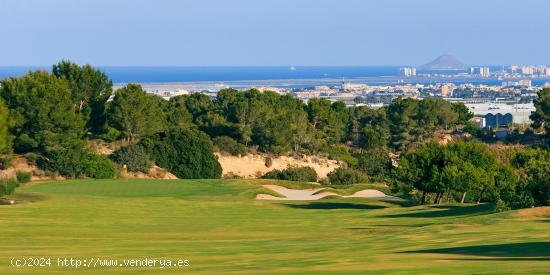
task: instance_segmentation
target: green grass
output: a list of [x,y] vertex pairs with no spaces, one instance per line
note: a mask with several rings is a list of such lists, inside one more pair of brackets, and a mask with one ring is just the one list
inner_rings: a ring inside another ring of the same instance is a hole
[[[517,216],[514,212],[492,213],[493,205],[458,205],[403,207],[396,202],[373,199],[330,199],[312,202],[260,201],[251,199],[251,194],[262,191],[260,185],[232,180],[196,180],[166,181],[144,180],[81,180],[73,181],[28,184],[19,188],[15,196],[26,203],[0,206],[0,274],[70,273],[81,274],[221,274],[229,273],[248,274],[309,274],[313,273],[330,274],[442,274],[482,274],[519,273],[544,274],[550,270],[550,217],[539,214],[530,216],[528,212]],[[120,259],[138,258],[173,259],[185,258],[190,260],[190,268],[104,268],[90,269],[9,267],[11,257],[70,257],[87,258],[96,257]]]

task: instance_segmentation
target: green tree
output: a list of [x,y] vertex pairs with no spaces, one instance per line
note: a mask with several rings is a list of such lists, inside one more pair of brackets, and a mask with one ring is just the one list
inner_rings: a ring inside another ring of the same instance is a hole
[[309,122],[311,123],[313,128],[317,129],[322,134],[321,138],[329,144],[333,144],[339,142],[343,134],[344,126],[341,118],[338,114],[333,108],[331,102],[325,99],[317,98],[313,98],[308,101],[306,109],[307,110]]
[[151,163],[149,155],[145,151],[142,147],[135,145],[128,145],[130,146],[123,147],[115,151],[110,155],[110,159],[117,163],[121,165],[126,165],[128,171],[136,172],[140,172],[147,173],[151,167]]
[[366,173],[370,177],[377,178],[384,177],[388,172],[391,165],[391,160],[387,152],[384,148],[380,147],[376,147],[368,150],[364,152],[359,156],[358,161],[358,169]]
[[347,130],[345,135],[347,140],[351,141],[354,145],[367,150],[374,148],[387,146],[390,139],[390,125],[387,117],[385,108],[373,109],[366,106],[361,106],[359,107],[351,107],[348,112],[349,116],[347,120]]
[[453,111],[458,115],[457,123],[462,125],[466,124],[472,119],[474,115],[473,114],[464,103],[460,102],[458,103],[453,103],[452,106]]
[[9,151],[11,146],[10,141],[9,131],[8,124],[8,119],[9,115],[8,110],[4,103],[2,99],[0,97],[0,157]]
[[14,148],[17,152],[27,152],[35,150],[45,152],[69,147],[76,143],[79,143],[84,133],[84,122],[81,116],[75,113],[71,98],[71,92],[65,80],[43,71],[35,71],[18,78],[10,78],[1,82],[0,95],[4,100],[10,110],[10,117],[15,125],[11,129],[11,134],[15,137]]
[[239,143],[233,139],[229,137],[225,136],[221,136],[213,138],[213,142],[215,146],[221,152],[225,152],[230,154],[234,156],[243,155],[247,154],[247,149],[244,145]]
[[187,97],[183,95],[177,96],[171,98],[165,106],[164,112],[165,112],[167,116],[168,122],[171,126],[180,127],[186,127],[192,125],[193,121],[193,116],[188,110],[186,105],[186,101]]
[[71,98],[75,108],[76,113],[82,115],[85,121],[88,130],[95,133],[102,133],[105,131],[106,121],[105,106],[112,93],[112,82],[105,73],[88,65],[80,66],[69,61],[62,61],[53,66],[52,72],[56,76],[66,80],[71,91]]
[[199,178],[221,178],[222,168],[213,152],[213,145],[209,137],[204,133],[194,129],[178,128],[174,128],[167,131],[158,133],[152,136],[146,137],[139,143],[151,157],[159,166],[168,170],[179,178],[188,178],[192,179]]
[[142,137],[162,131],[166,128],[166,116],[163,111],[163,99],[153,96],[149,96],[142,89],[140,85],[136,84],[128,84],[127,86],[116,91],[112,102],[109,107],[109,124],[113,127],[121,132],[126,139],[131,140],[137,140]]
[[401,156],[400,164],[396,174],[396,178],[422,192],[421,199],[421,203],[424,204],[429,193],[442,193],[445,189],[443,178],[444,158],[442,147],[436,143],[432,142],[412,147]]
[[386,108],[388,114],[388,118],[390,122],[391,142],[398,149],[403,149],[418,139],[422,139],[422,135],[417,131],[418,127],[418,121],[417,117],[419,108],[418,101],[410,98],[405,99],[397,98]]
[[530,118],[533,122],[532,124],[533,128],[544,128],[547,135],[550,134],[550,88],[545,88],[537,92],[537,98],[533,102],[536,109],[531,115]]

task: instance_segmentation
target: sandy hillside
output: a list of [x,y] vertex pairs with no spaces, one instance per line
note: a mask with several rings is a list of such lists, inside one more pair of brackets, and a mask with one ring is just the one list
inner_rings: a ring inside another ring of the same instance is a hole
[[[0,170],[0,179],[15,179],[17,171],[32,173],[31,181],[54,180],[64,180],[65,177],[52,173],[44,171],[39,168],[35,165],[30,163],[24,156],[16,155],[10,166],[7,170]],[[124,173],[122,169],[119,166],[118,176],[122,178],[158,179],[164,179],[168,180],[177,179],[176,176],[164,169],[153,164],[147,173],[137,172],[130,172]]]
[[272,164],[269,168],[265,165],[266,161],[266,157],[259,154],[249,154],[243,157],[223,155],[217,153],[218,159],[222,167],[224,176],[233,175],[239,176],[243,178],[255,178],[275,169],[281,170],[291,166],[303,167],[308,166],[314,169],[320,178],[326,178],[327,174],[341,166],[337,161],[313,156],[307,156],[303,158],[297,158],[285,156],[275,157],[272,158]]
[[50,173],[48,173],[40,169],[35,165],[30,163],[25,157],[19,155],[14,157],[12,161],[11,165],[8,169],[4,170],[0,170],[0,178],[12,179],[16,179],[16,172],[19,171],[24,172],[28,172],[32,173],[31,181],[50,180],[63,180],[64,177]]

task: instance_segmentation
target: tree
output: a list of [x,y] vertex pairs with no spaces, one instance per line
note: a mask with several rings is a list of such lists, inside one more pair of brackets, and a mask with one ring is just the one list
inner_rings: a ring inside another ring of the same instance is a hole
[[105,73],[88,65],[80,66],[69,61],[62,61],[53,66],[52,71],[54,75],[67,81],[71,92],[71,98],[75,108],[76,113],[82,115],[85,121],[88,130],[95,133],[103,133],[105,130],[106,122],[105,105],[112,93],[112,82]]
[[421,204],[425,204],[428,193],[439,193],[443,191],[441,183],[441,177],[444,166],[444,159],[442,147],[434,142],[430,142],[430,143],[414,146],[402,155],[399,167],[396,173],[397,179],[408,185],[410,185],[418,190],[422,191]]
[[192,125],[193,118],[192,114],[188,110],[186,104],[187,97],[185,95],[176,96],[171,98],[165,106],[164,112],[165,112],[167,116],[168,122],[171,126],[178,127],[186,127]]
[[501,170],[501,165],[498,161],[496,154],[490,150],[485,144],[476,141],[468,142],[459,141],[451,144],[446,150],[446,164],[455,163],[462,164],[458,168],[462,171],[469,171],[463,166],[468,163],[473,166],[473,169],[471,177],[475,178],[475,181],[473,185],[479,192],[478,203],[484,198],[485,192],[495,186],[495,179],[497,175],[497,171]]
[[194,129],[178,128],[174,128],[167,131],[158,133],[145,138],[139,143],[157,164],[175,175],[179,178],[187,178],[191,179],[202,178],[221,178],[222,168],[213,152],[213,146],[209,137],[204,133]]
[[417,139],[421,139],[422,138],[416,130],[418,129],[418,122],[417,118],[418,110],[418,101],[410,98],[405,99],[397,98],[389,105],[386,108],[390,124],[391,142],[396,149],[403,149]]
[[306,109],[308,116],[309,121],[312,125],[312,127],[318,130],[323,134],[321,138],[330,144],[334,143],[339,142],[343,133],[344,125],[341,118],[339,117],[337,112],[333,110],[331,102],[329,100],[318,98],[309,99]]
[[115,151],[110,155],[110,159],[117,163],[121,165],[126,165],[128,171],[136,172],[140,172],[147,173],[151,166],[150,158],[149,156],[142,147],[135,145],[128,145],[130,146],[123,147]]
[[224,136],[221,136],[213,138],[213,142],[214,144],[220,152],[225,152],[230,154],[234,156],[245,155],[247,151],[247,149],[244,145],[239,143],[230,137]]
[[544,128],[547,135],[550,135],[550,88],[545,88],[537,92],[537,98],[533,102],[536,109],[531,115],[530,118],[533,122],[532,124],[533,128]]
[[166,117],[163,111],[163,99],[153,96],[149,96],[142,89],[140,85],[136,84],[128,84],[127,86],[116,91],[112,102],[109,107],[109,124],[113,127],[121,132],[126,139],[131,140],[138,140],[139,138],[159,132],[166,128]]
[[379,147],[368,150],[364,152],[359,156],[358,163],[358,169],[366,173],[370,177],[384,177],[387,173],[391,164],[391,160],[388,155],[385,149]]
[[458,103],[453,103],[452,106],[453,111],[458,115],[457,123],[462,125],[466,124],[472,119],[474,115],[473,114],[464,103],[460,102]]
[[37,150],[43,152],[66,148],[80,142],[84,132],[84,122],[81,116],[75,113],[71,98],[71,92],[65,80],[43,71],[35,71],[18,78],[10,78],[1,82],[0,95],[4,100],[10,110],[10,117],[14,124],[11,128],[11,134],[15,137],[14,144],[15,151],[22,153]]
[[398,98],[385,108],[389,122],[389,127],[391,134],[391,145],[397,149],[402,150],[415,142],[430,139],[435,131],[440,130],[447,130],[467,119],[471,118],[471,114],[460,105],[454,105],[445,100],[437,99],[430,99],[418,100],[410,98],[403,99]]
[[352,142],[354,145],[366,150],[378,147],[387,147],[390,136],[389,121],[388,121],[385,108],[373,109],[366,106],[361,106],[359,107],[351,107],[348,112],[349,116],[347,120],[347,124],[346,139]]
[[201,116],[206,114],[213,109],[213,103],[211,99],[206,95],[202,93],[194,93],[186,97],[185,103],[188,110],[193,116],[193,120],[197,125]]
[[8,117],[9,115],[8,110],[4,103],[2,99],[0,97],[0,157],[9,151],[11,146],[10,141],[8,125]]

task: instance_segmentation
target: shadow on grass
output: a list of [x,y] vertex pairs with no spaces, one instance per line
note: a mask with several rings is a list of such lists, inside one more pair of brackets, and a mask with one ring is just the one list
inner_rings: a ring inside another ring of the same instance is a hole
[[439,205],[431,206],[427,209],[423,211],[415,211],[411,213],[405,213],[401,214],[389,215],[383,216],[386,217],[419,218],[430,218],[454,216],[479,215],[493,213],[494,211],[494,204],[481,204],[479,205],[462,206],[456,205]]
[[381,209],[386,208],[385,206],[354,203],[327,202],[313,202],[315,203],[301,204],[286,204],[284,205],[291,208],[308,209],[328,209],[326,210],[335,209]]
[[468,246],[448,248],[420,250],[400,252],[401,253],[425,253],[448,254],[460,255],[477,256],[490,257],[488,258],[475,258],[471,259],[467,258],[461,258],[456,260],[475,260],[484,261],[482,260],[515,261],[529,260],[538,261],[550,261],[550,242],[528,242],[524,243],[499,244],[491,245]]
[[386,203],[402,207],[408,207],[416,205],[412,202],[412,201],[404,199],[398,199],[400,200],[392,199],[382,199],[380,200]]

